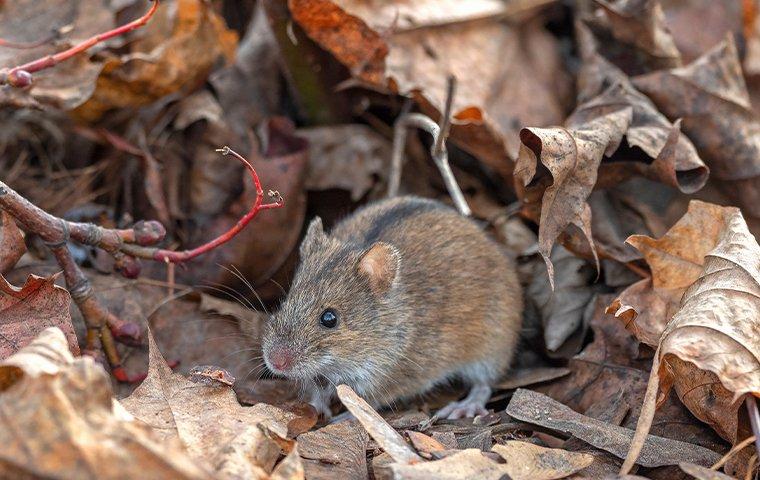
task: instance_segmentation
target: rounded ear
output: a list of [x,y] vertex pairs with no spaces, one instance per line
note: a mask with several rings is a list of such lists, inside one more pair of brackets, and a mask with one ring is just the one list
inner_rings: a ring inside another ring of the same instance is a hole
[[371,288],[374,293],[381,295],[389,291],[398,275],[401,259],[401,255],[397,248],[390,244],[383,242],[376,242],[362,255],[359,261],[358,266],[359,273],[367,278]]
[[303,257],[309,254],[316,247],[323,244],[327,241],[327,236],[324,231],[321,217],[317,216],[310,222],[305,236],[300,247],[300,255]]

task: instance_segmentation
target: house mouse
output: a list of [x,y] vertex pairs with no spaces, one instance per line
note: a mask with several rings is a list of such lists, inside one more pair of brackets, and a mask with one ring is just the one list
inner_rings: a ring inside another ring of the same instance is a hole
[[357,210],[326,234],[319,216],[311,222],[300,248],[301,261],[290,290],[281,307],[267,322],[262,344],[265,363],[274,373],[299,381],[311,395],[310,402],[329,419],[329,405],[338,384],[344,383],[377,408],[426,392],[434,386],[459,378],[472,387],[465,399],[451,403],[438,412],[439,417],[462,418],[485,413],[492,386],[508,369],[519,335],[523,306],[521,290],[513,263],[475,222],[438,201],[408,196],[379,201]]

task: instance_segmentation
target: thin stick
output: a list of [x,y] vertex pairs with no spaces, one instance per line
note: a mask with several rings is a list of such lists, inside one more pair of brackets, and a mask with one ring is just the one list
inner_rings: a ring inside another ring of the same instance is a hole
[[720,468],[730,459],[737,453],[752,443],[756,441],[756,436],[751,436],[738,443],[717,462],[711,467],[710,466],[711,470],[717,470]]
[[74,56],[79,53],[83,52],[97,44],[112,38],[129,32],[145,25],[155,13],[158,8],[159,0],[152,0],[153,4],[146,14],[137,19],[122,26],[94,36],[64,51],[37,59],[22,65],[0,71],[0,85],[5,84],[16,87],[26,87],[32,83],[32,73],[52,67]]
[[456,83],[456,78],[451,75],[448,79],[447,95],[445,109],[441,116],[440,124],[435,123],[430,117],[419,113],[403,113],[394,125],[394,138],[392,156],[391,178],[389,180],[388,197],[397,195],[399,187],[407,132],[408,128],[415,127],[430,133],[433,138],[433,145],[431,149],[431,155],[435,164],[442,176],[446,187],[458,211],[464,216],[468,216],[472,213],[454,176],[449,163],[448,154],[445,143],[450,127],[450,118]]
[[745,403],[748,413],[752,430],[755,438],[755,445],[758,456],[760,457],[760,413],[758,409],[756,398],[750,393],[746,398]]

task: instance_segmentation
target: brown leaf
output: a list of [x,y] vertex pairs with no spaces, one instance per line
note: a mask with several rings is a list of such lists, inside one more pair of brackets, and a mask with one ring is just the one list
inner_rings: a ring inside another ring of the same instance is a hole
[[433,458],[433,453],[446,450],[446,447],[437,440],[420,432],[410,430],[406,430],[406,434],[413,446],[421,456],[427,459]]
[[4,384],[0,395],[0,441],[4,447],[0,451],[0,475],[4,478],[103,478],[207,479],[210,475],[190,459],[178,443],[164,440],[144,425],[134,420],[113,398],[109,376],[91,357],[73,358],[69,352],[64,334],[55,327],[44,330],[30,345],[0,363],[0,378]]
[[749,231],[740,211],[735,208],[725,208],[725,215],[717,243],[705,257],[699,277],[684,293],[678,310],[670,320],[661,335],[634,441],[623,468],[630,468],[639,452],[642,437],[646,434],[654,417],[657,392],[660,387],[664,396],[674,384],[680,398],[693,414],[710,425],[718,434],[735,444],[739,437],[738,420],[739,399],[746,394],[758,395],[760,391],[760,316],[760,273],[757,260],[760,256],[760,246]]
[[65,333],[68,340],[69,348],[75,355],[79,355],[79,347],[72,323],[69,308],[71,300],[69,293],[64,289],[55,285],[57,274],[47,278],[30,275],[21,289],[11,285],[0,274],[0,340],[0,358],[5,358],[14,353],[27,344],[43,330],[53,326],[58,327]]
[[[690,0],[686,2],[679,0],[661,0],[668,27],[685,62],[689,62],[700,56],[723,40],[728,32],[738,35],[743,31],[742,2],[715,2],[711,0]],[[698,29],[693,27],[699,25]]]
[[698,480],[731,480],[734,478],[720,472],[715,471],[705,467],[686,462],[682,462],[678,465],[682,470]]
[[535,367],[537,368],[514,369],[510,371],[508,378],[495,386],[496,389],[511,390],[530,385],[546,382],[560,378],[570,374],[571,370],[564,367]]
[[[43,3],[19,0],[5,3],[0,7],[0,31],[4,40],[19,43],[42,43],[34,48],[22,49],[0,47],[0,68],[11,68],[51,54],[78,43],[94,35],[107,31],[116,26],[117,7],[97,0],[57,0]],[[32,86],[22,93],[14,89],[4,88],[0,90],[0,104],[12,101],[14,94],[19,94],[59,108],[68,110],[78,106],[88,99],[94,90],[97,78],[103,67],[102,61],[93,60],[90,53],[84,53],[75,56],[49,69],[35,72]],[[55,31],[61,32],[59,41],[55,41]],[[111,44],[118,44],[120,40],[111,40]]]
[[450,479],[475,478],[484,480],[508,478],[516,480],[547,480],[563,478],[588,466],[594,460],[590,455],[543,447],[520,441],[508,441],[504,444],[493,445],[492,451],[498,454],[506,463],[498,463],[484,455],[481,451],[473,449],[462,450],[441,460],[411,465],[397,464],[390,464],[395,480],[410,480],[434,478],[444,480]]
[[274,469],[270,478],[272,480],[303,480],[305,476],[304,466],[298,452],[298,448],[296,445],[291,451]]
[[610,59],[629,74],[635,74],[658,69],[677,67],[681,65],[681,56],[666,24],[664,12],[659,0],[594,0],[599,7],[585,20],[600,39],[600,45],[603,55]]
[[[559,245],[554,247],[550,259],[558,272],[556,285],[552,286],[543,273],[543,266],[538,262],[531,282],[526,289],[526,296],[534,304],[542,319],[544,340],[547,349],[554,354],[583,324],[584,314],[589,303],[600,286],[596,284],[596,273],[593,267],[584,260],[576,257]],[[577,352],[578,348],[571,350],[571,355]]]
[[[580,414],[542,394],[528,390],[518,389],[507,407],[507,413],[514,418],[572,435],[596,447],[609,452],[620,458],[625,457],[634,432],[626,428],[606,423]],[[720,458],[718,454],[700,446],[656,436],[648,435],[641,456],[638,460],[639,464],[648,467],[678,464],[683,461],[704,465],[711,465]]]
[[205,80],[211,69],[221,58],[229,63],[233,60],[237,43],[237,34],[226,27],[224,21],[208,3],[198,0],[178,0],[173,8],[163,5],[144,28],[143,37],[131,42],[129,53],[119,57],[113,57],[107,60],[97,80],[97,87],[88,101],[76,109],[74,113],[79,117],[91,121],[97,120],[107,111],[114,108],[137,107],[151,103],[157,99],[180,90],[192,90]]
[[579,101],[585,104],[573,114],[577,121],[598,116],[612,110],[628,106],[633,109],[631,124],[625,134],[629,150],[616,156],[616,161],[601,163],[597,187],[615,184],[635,174],[641,175],[679,189],[682,193],[694,193],[705,185],[709,172],[692,143],[680,130],[680,122],[671,123],[646,96],[639,92],[624,73],[597,53],[598,46],[583,28],[578,29],[584,63],[579,74]]
[[681,118],[683,130],[693,142],[724,191],[750,216],[760,217],[760,124],[753,112],[733,38],[728,36],[723,42],[692,63],[682,68],[651,73],[633,79],[634,85],[653,100],[660,110],[670,118]]
[[122,404],[133,415],[150,426],[165,439],[177,439],[184,445],[191,457],[204,464],[222,478],[264,478],[271,471],[280,452],[280,446],[269,436],[274,435],[283,438],[287,437],[287,423],[295,415],[265,404],[259,404],[252,407],[241,407],[231,388],[210,386],[192,382],[181,375],[173,373],[161,355],[149,332],[150,364],[147,378]]
[[391,147],[390,142],[366,125],[354,124],[299,129],[297,134],[309,142],[309,161],[305,187],[309,190],[326,190],[335,188],[350,191],[352,201],[359,201],[371,190],[377,190],[377,186],[384,185],[390,171]]
[[[729,232],[731,225],[741,215],[736,208],[722,207],[693,200],[686,215],[662,238],[654,239],[644,236],[632,236],[628,241],[643,253],[652,271],[652,279],[643,280],[625,290],[609,307],[608,311],[624,321],[640,340],[652,346],[659,345],[664,331],[675,313],[680,310],[687,300],[684,292],[697,282],[714,250]],[[706,422],[724,438],[732,442],[737,439],[737,404],[732,390],[721,383],[715,375],[727,375],[716,370],[702,371],[690,367],[683,361],[692,361],[684,357],[681,361],[671,360],[668,367],[675,379],[674,385],[679,396],[695,416]],[[741,333],[731,327],[721,329],[710,322],[710,326],[702,330],[707,336],[702,341],[721,343],[712,336],[720,336],[720,331]],[[711,319],[721,321],[717,310],[711,306]],[[750,283],[749,287],[739,286],[740,291],[758,287]],[[719,289],[730,304],[732,296]],[[690,348],[701,347],[701,343],[690,342]],[[758,320],[749,319],[749,327]],[[737,365],[741,365],[741,360],[737,358]],[[750,236],[746,241],[755,240]]]
[[397,462],[405,464],[413,464],[422,460],[409,446],[400,435],[365,401],[360,397],[347,385],[338,385],[337,390],[338,396],[347,409],[358,420],[373,439]]
[[338,478],[349,480],[362,480],[366,478],[367,472],[367,467],[365,451],[369,437],[359,423],[355,421],[344,421],[328,425],[318,430],[301,434],[297,439],[302,460],[307,476],[311,480],[323,479],[328,480]]
[[0,274],[4,274],[14,266],[26,251],[26,247],[23,235],[17,226],[12,216],[4,211],[0,210]]
[[[576,123],[572,115],[566,123],[567,127],[543,128],[523,128],[520,133],[521,147],[514,174],[519,188],[525,190],[521,196],[540,196],[539,251],[546,262],[552,287],[554,286],[554,268],[550,258],[552,247],[558,236],[571,224],[581,229],[595,256],[591,234],[591,211],[586,201],[596,183],[597,171],[603,155],[610,156],[618,147],[632,120],[632,107],[621,106],[595,118]],[[548,185],[544,182],[532,183],[540,166],[545,167],[551,177]],[[582,106],[575,111],[583,112]]]
[[498,21],[499,16],[509,13],[508,7],[499,1],[483,0],[462,3],[450,0],[443,4],[429,0],[411,3],[401,1],[370,3],[353,0],[290,0],[289,5],[294,19],[309,36],[349,68],[355,77],[375,88],[413,96],[427,113],[435,118],[443,109],[446,96],[446,77],[454,74],[459,81],[453,109],[457,121],[451,132],[452,140],[508,180],[512,170],[511,158],[517,151],[517,127],[522,124],[557,124],[564,115],[563,96],[567,89],[567,78],[562,69],[556,41],[535,22],[528,22],[523,26],[508,26]]

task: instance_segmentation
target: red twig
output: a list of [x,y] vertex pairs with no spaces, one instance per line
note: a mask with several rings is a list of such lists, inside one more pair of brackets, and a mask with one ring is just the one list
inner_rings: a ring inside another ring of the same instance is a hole
[[190,250],[176,251],[153,248],[147,248],[136,245],[125,245],[121,250],[128,254],[138,258],[148,258],[158,261],[174,263],[179,263],[187,261],[213,249],[231,240],[262,210],[283,207],[284,201],[278,192],[270,191],[268,196],[276,198],[274,203],[263,203],[264,193],[257,173],[250,162],[227,146],[217,150],[224,155],[232,155],[244,165],[251,175],[256,191],[256,198],[250,210],[229,230],[216,238],[200,246]]
[[71,240],[105,250],[116,259],[116,268],[127,278],[136,278],[140,272],[139,258],[175,263],[187,261],[226,243],[236,235],[262,210],[281,207],[285,203],[279,193],[270,191],[269,195],[276,198],[274,203],[263,203],[264,194],[259,177],[251,164],[241,156],[226,146],[219,150],[225,155],[231,154],[248,168],[256,189],[256,199],[248,212],[228,231],[211,241],[191,250],[175,251],[146,247],[159,243],[167,231],[159,221],[138,221],[131,229],[108,229],[93,224],[68,221],[49,214],[35,205],[0,181],[0,208],[10,214],[24,231],[39,235],[55,256],[63,271],[68,289],[87,323],[87,351],[103,350],[116,378],[121,381],[132,381],[139,377],[128,377],[122,367],[114,340],[130,343],[140,342],[141,334],[139,327],[135,324],[121,320],[108,311],[95,294],[89,281],[72,257],[67,244]]
[[6,84],[16,87],[24,87],[29,86],[32,82],[32,73],[52,67],[63,61],[67,60],[77,54],[85,51],[95,45],[109,39],[126,33],[141,27],[145,25],[155,13],[159,4],[159,0],[152,0],[153,4],[146,14],[139,18],[122,26],[118,27],[107,32],[96,35],[64,51],[37,59],[22,65],[7,69],[0,70],[0,84]]

